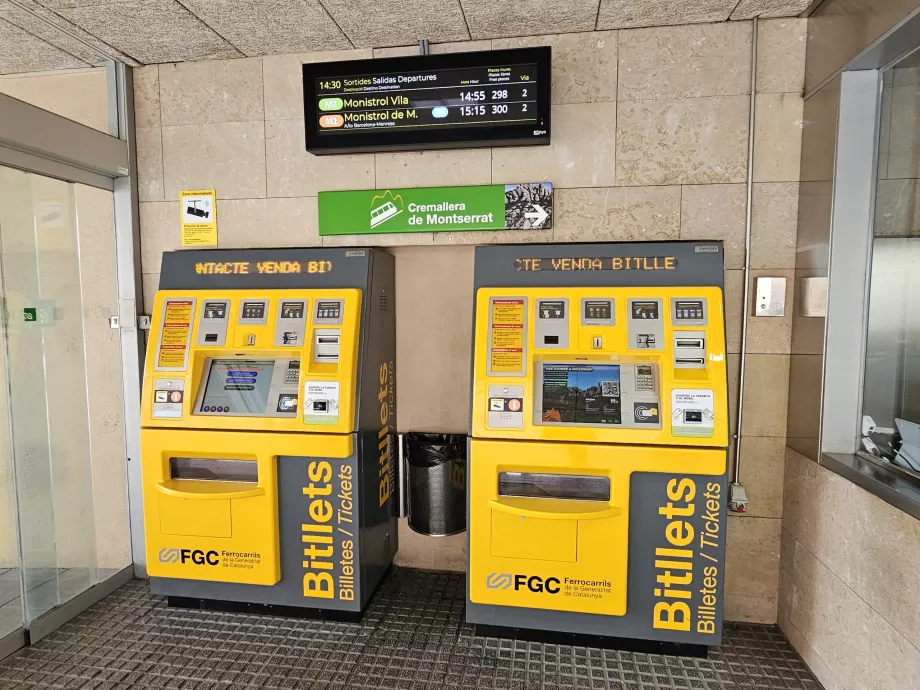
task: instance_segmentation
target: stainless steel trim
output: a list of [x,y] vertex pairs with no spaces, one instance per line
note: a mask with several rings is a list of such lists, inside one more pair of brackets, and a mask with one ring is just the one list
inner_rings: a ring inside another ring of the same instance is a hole
[[111,177],[128,175],[128,153],[125,142],[91,128],[6,95],[0,93],[0,144],[18,150],[61,161],[86,170]]
[[6,147],[0,144],[0,164],[9,167],[69,182],[73,182],[110,191],[114,191],[114,184],[111,177],[66,164],[56,160],[15,149]]
[[747,200],[745,242],[744,286],[743,293],[744,306],[743,313],[739,382],[739,397],[737,407],[737,419],[735,439],[735,456],[732,483],[740,483],[742,454],[741,443],[743,420],[743,405],[746,359],[746,350],[748,335],[748,322],[750,314],[750,281],[752,221],[753,173],[756,90],[759,17],[753,20],[751,80],[747,182]]
[[822,452],[850,454],[856,452],[860,426],[866,332],[867,290],[873,232],[873,218],[877,171],[877,157],[881,78],[878,70],[842,73],[835,174],[835,186],[831,224],[830,251],[820,446]]
[[129,565],[102,582],[98,583],[72,599],[56,607],[33,622],[28,631],[29,644],[33,644],[50,634],[133,579],[133,566]]
[[146,557],[144,531],[140,444],[140,410],[143,364],[146,349],[144,336],[137,327],[138,319],[144,312],[140,255],[140,231],[138,211],[133,85],[133,73],[130,67],[120,64],[116,67],[119,109],[119,135],[124,138],[129,155],[128,164],[130,175],[116,180],[114,194],[115,206],[117,281],[121,343],[125,440],[126,448],[128,494],[132,556],[136,577],[146,577]]
[[26,645],[25,632],[23,628],[19,628],[0,638],[0,661],[14,653]]

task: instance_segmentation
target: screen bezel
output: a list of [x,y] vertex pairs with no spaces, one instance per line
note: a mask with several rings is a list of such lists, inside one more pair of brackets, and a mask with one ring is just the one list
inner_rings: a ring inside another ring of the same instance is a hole
[[[543,46],[530,48],[347,61],[306,63],[302,67],[306,150],[316,155],[341,153],[528,145],[549,145],[551,130],[551,47]],[[433,130],[361,131],[324,138],[319,136],[316,79],[333,78],[408,71],[473,68],[534,62],[537,66],[537,123],[497,126],[493,124],[478,126],[467,126],[457,129],[437,128]],[[537,129],[546,134],[535,135]]]

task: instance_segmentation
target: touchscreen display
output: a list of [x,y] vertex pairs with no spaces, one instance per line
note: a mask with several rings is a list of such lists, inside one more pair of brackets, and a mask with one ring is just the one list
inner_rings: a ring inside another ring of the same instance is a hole
[[207,413],[252,414],[264,414],[267,408],[275,362],[270,360],[213,359],[211,363],[205,391],[199,411]]
[[621,425],[620,365],[560,364],[543,364],[543,377],[541,421],[545,423],[564,423],[606,425]]

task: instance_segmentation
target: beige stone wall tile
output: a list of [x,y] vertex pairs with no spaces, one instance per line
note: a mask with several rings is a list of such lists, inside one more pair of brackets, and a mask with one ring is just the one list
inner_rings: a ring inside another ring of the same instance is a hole
[[796,260],[796,246],[799,204],[799,185],[796,181],[785,183],[758,183],[754,185],[752,205],[751,252],[751,268],[794,268]]
[[682,188],[681,207],[681,225],[680,240],[722,240],[724,244],[724,264],[726,269],[736,269],[743,268],[745,259],[747,188],[743,183],[729,185],[686,185]]
[[434,245],[433,233],[428,232],[412,233],[371,234],[351,235],[336,235],[322,236],[322,245],[326,247],[360,247],[364,246],[383,247],[392,247],[416,245]]
[[[818,475],[836,486],[822,503],[821,522],[827,524],[821,537],[826,546],[822,553],[836,553],[847,560],[848,572],[834,566],[828,559],[824,561],[859,596],[914,646],[920,648],[920,570],[920,521],[820,466]],[[850,548],[833,550],[836,540],[845,540]],[[846,524],[827,523],[828,516],[833,516]],[[819,492],[824,483],[819,481]]]
[[678,239],[680,232],[680,186],[658,187],[579,189],[562,189],[555,192],[556,216],[554,220],[554,240],[564,242],[619,241],[649,241]]
[[133,69],[134,91],[135,126],[138,128],[157,127],[161,126],[158,69],[158,64]]
[[816,525],[814,519],[817,507],[814,495],[818,464],[792,449],[787,447],[785,457],[783,504],[783,527],[795,540],[800,540],[814,533]]
[[738,515],[742,517],[783,518],[783,502],[785,455],[785,439],[761,437],[745,436],[741,441],[742,460],[741,471],[741,479],[750,500],[747,512]]
[[798,181],[800,176],[803,117],[803,99],[799,94],[761,94],[756,97],[755,107],[754,160],[754,182],[777,182]]
[[781,608],[778,613],[778,624],[792,645],[803,659],[825,690],[846,690],[846,688],[829,667],[808,642],[800,631],[792,624],[790,615]]
[[215,189],[218,199],[235,198],[260,198],[266,196],[265,136],[263,122],[237,122],[203,125],[193,125],[163,128],[164,185],[166,199],[177,199],[180,190]]
[[380,189],[393,188],[428,187],[462,185],[491,185],[491,151],[487,148],[436,151],[385,153],[376,154],[376,187]]
[[878,236],[901,237],[920,237],[920,179],[883,179],[878,182],[876,200],[874,235]]
[[397,389],[400,432],[417,431],[467,433],[469,425],[469,395],[472,330],[473,289],[473,247],[442,247],[393,249],[396,261],[397,365]]
[[162,130],[158,127],[136,129],[135,139],[137,156],[137,173],[138,195],[139,201],[159,201],[164,200],[164,176],[162,152]]
[[613,101],[552,106],[553,137],[550,146],[505,147],[492,149],[492,183],[512,183],[550,181],[557,188],[597,187],[612,186],[616,183],[615,146],[617,107]]
[[758,436],[785,437],[786,433],[789,372],[789,355],[748,354],[746,358],[745,372],[744,413],[742,436]]
[[742,96],[720,96],[704,98],[656,100],[619,103],[617,116],[616,165],[617,184],[627,186],[666,184],[704,184],[745,182],[747,174],[749,98]]
[[802,93],[804,88],[805,57],[807,41],[807,18],[787,18],[760,20],[758,31],[757,78],[756,93]]
[[917,130],[916,122],[920,112],[920,86],[913,84],[898,87],[897,83],[891,90],[891,100],[889,129],[887,178],[920,178],[920,134]]
[[795,539],[789,531],[784,526],[781,532],[780,551],[780,577],[778,601],[778,609],[781,614],[791,615],[793,599]]
[[439,245],[469,245],[492,244],[529,244],[548,243],[553,241],[553,228],[545,229],[493,231],[446,232],[434,233],[434,244]]
[[[791,622],[838,677],[847,679],[847,688],[890,688],[911,687],[920,671],[920,651],[851,589],[830,569],[801,544],[797,544],[795,555],[795,586]],[[876,570],[877,576],[885,577],[881,570]]]
[[790,355],[790,380],[796,382],[788,397],[788,411],[787,444],[814,459],[818,457],[818,437],[820,424],[821,396],[823,385],[823,354]]
[[264,112],[265,120],[304,119],[303,103],[303,86],[302,65],[306,63],[369,59],[373,58],[373,52],[370,48],[358,50],[329,51],[267,56],[263,57],[264,99]]
[[777,620],[777,597],[751,597],[726,593],[724,596],[723,617],[725,621],[761,624],[775,624]]
[[729,425],[730,437],[734,437],[737,433],[737,413],[739,397],[740,361],[740,354],[727,354],[726,361],[728,384]]
[[728,353],[736,354],[741,352],[744,299],[744,270],[727,270],[724,274],[724,304],[726,327],[726,349]]
[[159,273],[143,273],[142,276],[144,314],[151,315],[153,306],[155,295],[158,290],[160,275]]
[[775,620],[780,564],[780,535],[783,521],[776,519],[730,516],[727,521],[725,580],[725,596],[740,596],[773,600],[773,615]]
[[625,101],[750,94],[751,46],[752,34],[751,23],[732,23],[702,24],[626,30],[620,32],[618,100]]
[[140,233],[142,238],[141,247],[141,256],[142,272],[159,274],[162,255],[164,251],[176,249],[180,246],[181,241],[180,232],[180,217],[179,204],[178,200],[167,202],[143,202],[139,204],[139,213]]
[[217,205],[218,231],[218,246],[222,248],[259,248],[321,246],[321,239],[318,233],[317,199],[313,197],[299,198],[251,199],[241,200],[220,200]]
[[616,31],[596,31],[584,33],[563,34],[492,40],[492,46],[494,50],[548,45],[552,47],[552,104],[567,104],[606,101],[615,101],[617,97],[617,65],[618,39]]
[[[443,43],[429,43],[429,54],[445,54],[461,52],[474,52],[491,50],[493,46],[491,40],[487,40],[449,42]],[[398,46],[377,48],[373,48],[373,58],[382,58],[404,56],[419,56],[419,46],[416,44],[408,46]]]
[[408,519],[401,519],[398,526],[399,546],[394,562],[397,566],[423,569],[465,572],[467,560],[466,552],[466,533],[445,537],[430,537],[416,533],[408,525]]
[[160,107],[163,126],[260,121],[264,119],[262,68],[262,58],[246,58],[231,60],[217,60],[164,64],[159,66]]
[[315,156],[306,152],[304,140],[304,124],[302,120],[278,120],[266,122],[266,160],[268,197],[289,197],[316,196],[319,191],[351,189],[375,189],[375,159],[373,154],[355,155]]
[[[789,354],[791,350],[794,294],[794,271],[789,269],[774,270],[757,270],[751,271],[749,294],[751,301],[748,324],[747,343],[747,352],[757,354]],[[757,277],[774,277],[786,279],[786,307],[784,317],[762,317],[756,316],[756,281]]]

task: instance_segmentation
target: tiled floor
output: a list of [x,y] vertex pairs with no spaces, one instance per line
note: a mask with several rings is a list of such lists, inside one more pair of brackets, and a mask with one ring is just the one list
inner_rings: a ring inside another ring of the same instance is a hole
[[705,660],[476,637],[464,622],[465,580],[461,574],[396,569],[382,586],[361,623],[353,624],[167,609],[162,598],[151,595],[145,582],[135,580],[54,634],[0,664],[0,690],[46,688],[118,689],[141,688],[201,690],[241,688],[334,690],[340,688],[420,689],[481,688],[493,689],[584,688],[636,690],[821,690],[818,684],[776,626],[728,625],[723,645]]

